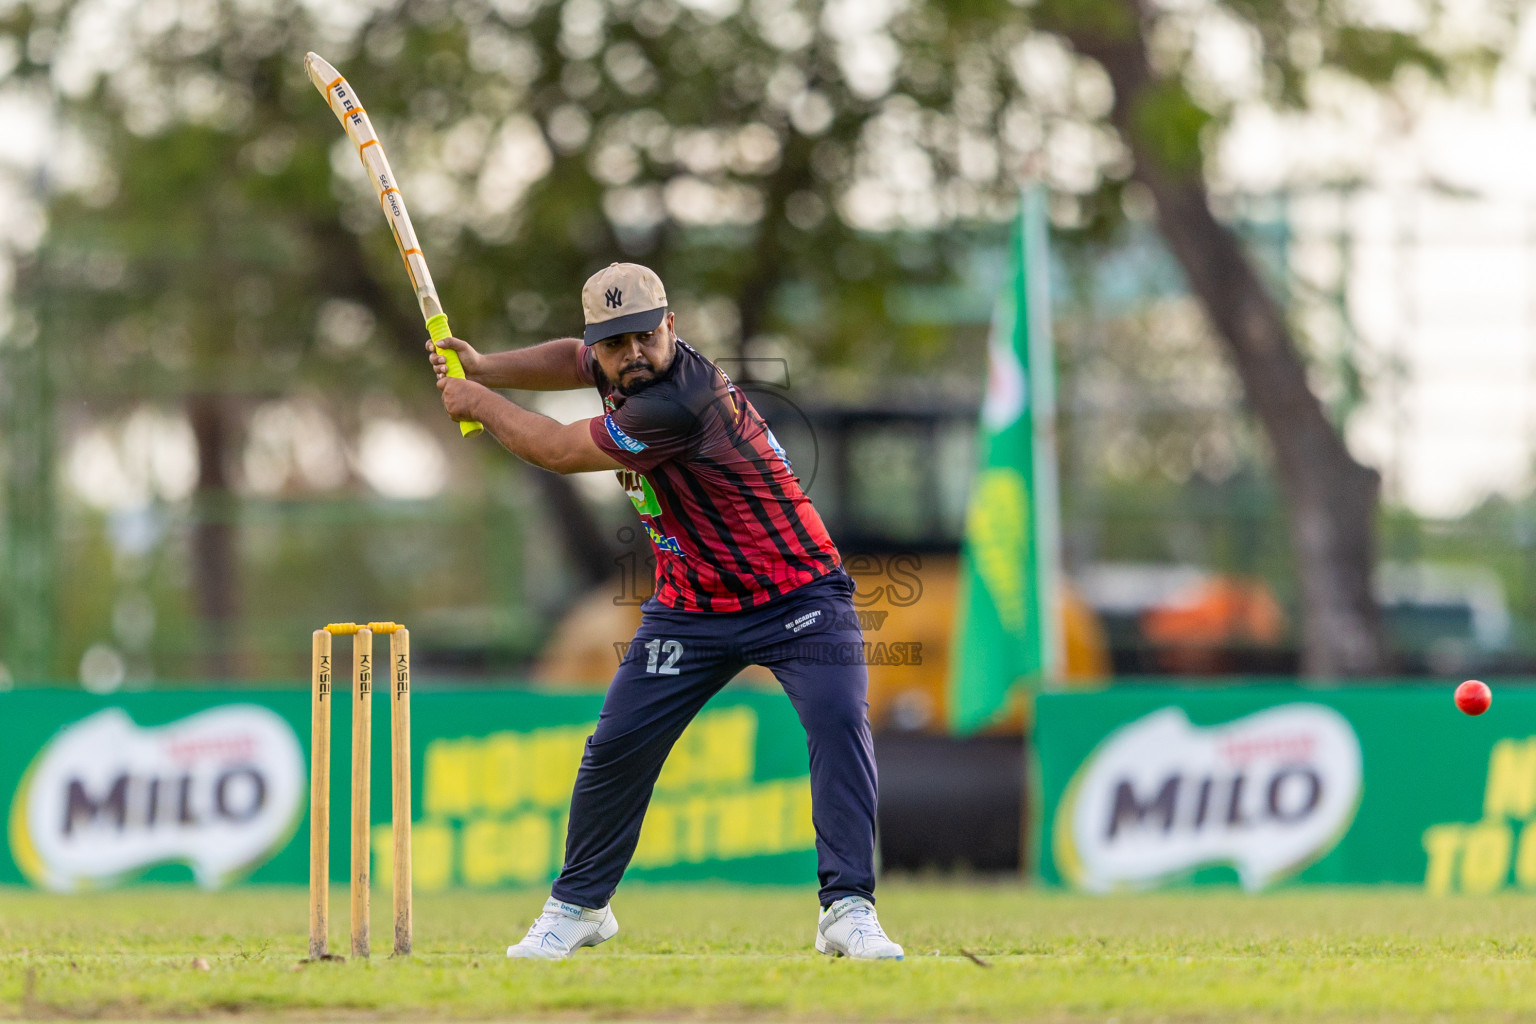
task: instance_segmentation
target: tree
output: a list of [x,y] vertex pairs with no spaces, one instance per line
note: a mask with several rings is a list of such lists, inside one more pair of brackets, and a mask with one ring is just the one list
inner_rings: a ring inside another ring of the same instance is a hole
[[[0,87],[43,101],[73,161],[59,161],[46,205],[47,233],[33,254],[17,302],[37,321],[68,399],[98,418],[155,397],[182,405],[198,455],[191,544],[194,608],[207,619],[212,675],[228,673],[227,630],[240,593],[235,545],[243,480],[235,469],[253,404],[302,389],[323,399],[341,424],[354,420],[360,389],[351,367],[403,394],[431,396],[420,361],[421,330],[392,245],[339,131],[301,72],[302,53],[315,47],[343,68],[365,97],[394,158],[457,331],[488,348],[579,329],[578,284],[606,261],[625,256],[663,265],[687,337],[727,356],[770,334],[788,338],[809,363],[896,366],[939,359],[936,331],[919,323],[891,326],[885,308],[896,283],[950,280],[966,251],[941,230],[901,237],[866,232],[838,210],[859,169],[864,131],[887,115],[892,68],[845,76],[847,27],[824,20],[815,5],[759,4],[740,16],[665,0],[628,4],[407,0],[318,26],[306,6],[279,0],[261,9],[190,0],[171,9],[69,0],[9,6],[0,24],[18,57]],[[612,566],[607,544],[565,480],[531,471],[575,564],[590,579]],[[369,312],[344,352],[327,343],[327,323],[337,306]],[[942,112],[949,82],[943,71],[903,112]],[[994,207],[1007,203],[1010,178],[991,175]]]
[[[1270,443],[1288,513],[1303,602],[1304,672],[1327,677],[1377,674],[1387,666],[1379,616],[1372,589],[1380,476],[1353,458],[1309,382],[1308,367],[1280,308],[1228,227],[1214,217],[1204,178],[1208,133],[1230,110],[1197,102],[1190,83],[1191,41],[1188,36],[1155,66],[1152,40],[1179,39],[1181,12],[1142,0],[1054,1],[1040,4],[1037,24],[1062,36],[1105,71],[1114,91],[1107,117],[1130,153],[1132,178],[1151,192],[1160,229],[1207,312]],[[1270,100],[1281,107],[1306,108],[1314,79],[1326,74],[1342,75],[1384,90],[1409,69],[1444,83],[1456,57],[1430,49],[1434,12],[1426,9],[1423,37],[1370,24],[1356,7],[1344,3],[1273,4],[1234,0],[1210,4],[1202,14],[1234,21],[1255,41]],[[1487,49],[1460,54],[1462,64],[1487,60]],[[1488,11],[1495,21],[1509,12]]]
[[[1344,77],[1384,91],[1413,70],[1445,82],[1492,51],[1441,52],[1430,45],[1441,11],[1428,2],[1414,31],[1379,27],[1346,0],[1220,0],[1161,6],[1146,0],[565,0],[400,0],[352,14],[279,0],[262,9],[191,0],[169,8],[70,0],[14,4],[2,18],[18,58],[3,87],[48,90],[57,120],[95,171],[53,196],[40,261],[54,318],[43,330],[68,346],[72,370],[185,396],[284,386],[297,365],[339,385],[346,359],[327,357],[318,326],[337,300],[371,311],[388,356],[372,369],[404,392],[420,387],[420,332],[394,251],[350,152],[299,68],[304,50],[320,50],[356,84],[389,147],[457,331],[489,348],[576,330],[579,282],[620,255],[662,266],[685,335],[718,355],[787,352],[873,389],[881,376],[954,367],[945,329],[907,311],[913,290],[961,277],[976,228],[1007,220],[1025,171],[1046,176],[1062,231],[1097,239],[1114,232],[1130,192],[1150,194],[1163,233],[1204,305],[1271,445],[1286,501],[1305,607],[1306,669],[1315,676],[1378,671],[1384,662],[1370,586],[1378,476],[1353,460],[1310,385],[1305,355],[1231,232],[1213,215],[1205,176],[1235,99],[1200,76],[1194,43],[1209,20],[1248,39],[1272,106],[1304,110],[1317,80]],[[202,488],[213,507],[230,482],[218,473],[241,426],[211,419],[187,398],[198,431]],[[605,545],[566,491],[549,491],[590,574],[603,569]],[[215,532],[200,546],[204,574],[216,582],[224,540]],[[1484,0],[1490,20],[1510,19],[1502,0]]]

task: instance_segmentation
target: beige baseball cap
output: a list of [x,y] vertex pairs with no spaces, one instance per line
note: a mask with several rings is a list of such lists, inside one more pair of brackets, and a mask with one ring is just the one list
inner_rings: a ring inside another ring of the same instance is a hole
[[656,273],[643,265],[615,262],[590,277],[582,288],[582,301],[585,323],[584,341],[588,346],[623,333],[653,331],[665,318],[667,299],[662,281]]

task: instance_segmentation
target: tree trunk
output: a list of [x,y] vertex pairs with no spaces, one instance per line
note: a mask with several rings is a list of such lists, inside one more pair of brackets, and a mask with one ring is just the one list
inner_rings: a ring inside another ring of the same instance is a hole
[[234,506],[229,487],[227,460],[233,441],[230,419],[221,396],[205,393],[188,396],[187,409],[197,448],[198,476],[194,495],[193,552],[193,590],[197,604],[197,617],[204,647],[203,670],[211,682],[229,679],[235,671],[234,645],[237,608],[237,561],[235,547],[235,526],[231,518]]
[[[1248,402],[1269,437],[1287,506],[1290,534],[1301,585],[1304,675],[1315,678],[1379,674],[1386,667],[1380,617],[1371,582],[1376,553],[1375,523],[1380,487],[1379,473],[1355,461],[1307,383],[1305,364],[1292,338],[1280,306],[1268,292],[1231,230],[1214,218],[1199,168],[1181,172],[1169,168],[1138,128],[1139,107],[1157,86],[1141,32],[1112,33],[1067,29],[1066,34],[1080,51],[1097,60],[1110,76],[1115,94],[1111,118],[1134,156],[1133,177],[1152,191],[1160,230],[1184,270],[1234,365]],[[1136,0],[1120,0],[1138,25],[1145,26]]]

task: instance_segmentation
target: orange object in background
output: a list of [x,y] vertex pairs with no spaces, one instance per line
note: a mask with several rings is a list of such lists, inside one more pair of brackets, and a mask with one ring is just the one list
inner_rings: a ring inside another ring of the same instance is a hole
[[1157,649],[1159,666],[1171,672],[1198,674],[1225,671],[1231,651],[1250,648],[1279,646],[1286,633],[1285,614],[1266,584],[1259,580],[1219,576],[1209,578],[1164,604],[1146,611],[1139,621],[1144,638]]

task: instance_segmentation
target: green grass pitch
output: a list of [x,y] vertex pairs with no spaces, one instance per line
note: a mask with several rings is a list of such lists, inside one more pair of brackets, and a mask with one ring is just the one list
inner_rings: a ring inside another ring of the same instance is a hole
[[[1053,1022],[1168,1022],[1536,1021],[1536,896],[1435,899],[1408,890],[1309,890],[1250,897],[1229,891],[1193,891],[1096,899],[1000,884],[957,884],[891,880],[879,892],[882,921],[909,953],[905,963],[856,963],[817,956],[811,948],[815,903],[810,889],[625,886],[613,903],[623,929],[615,940],[564,963],[507,962],[502,953],[538,912],[543,893],[423,895],[417,899],[417,956],[303,965],[306,893],[285,887],[210,893],[154,888],[72,897],[0,889],[0,1019],[435,1020],[956,1020]],[[333,902],[332,949],[345,950],[346,894],[338,887]],[[374,895],[374,947],[388,946],[388,892]]]

